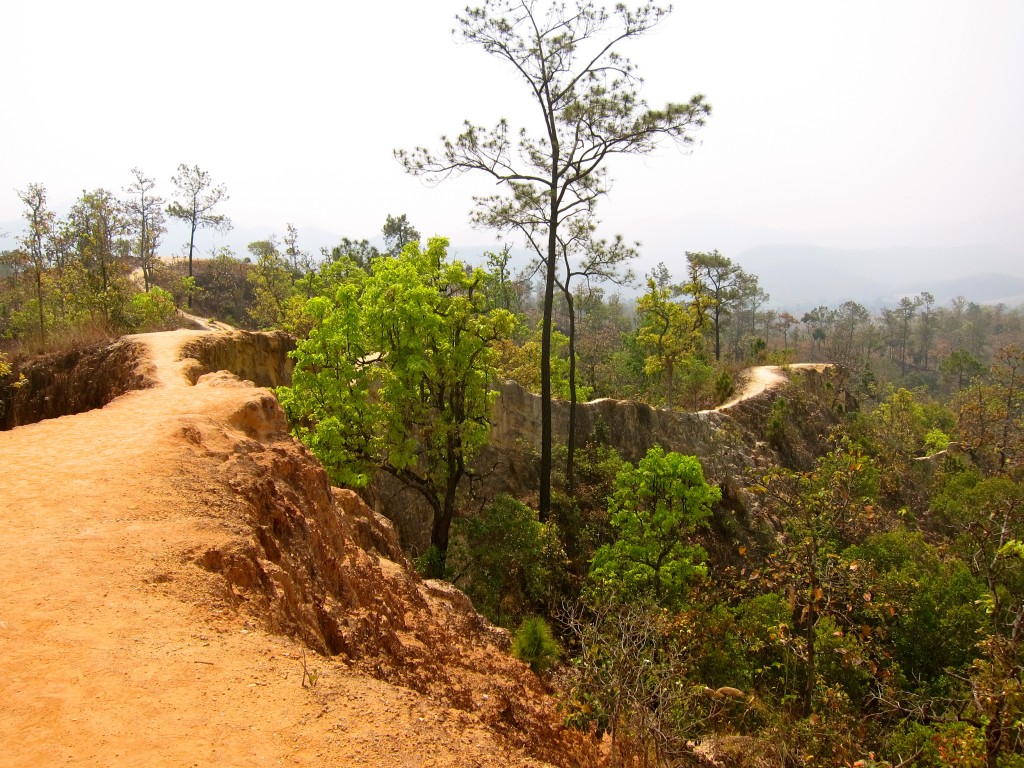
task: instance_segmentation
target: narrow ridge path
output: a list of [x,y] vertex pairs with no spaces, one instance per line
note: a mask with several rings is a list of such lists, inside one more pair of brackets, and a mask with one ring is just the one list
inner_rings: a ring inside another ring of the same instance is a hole
[[785,374],[786,370],[814,370],[818,372],[823,372],[832,366],[826,363],[796,363],[785,366],[772,365],[768,366],[756,366],[743,371],[743,385],[734,397],[725,403],[712,410],[721,411],[729,409],[745,401],[784,384],[789,381]]
[[337,660],[309,658],[322,674],[315,689],[301,687],[301,648],[291,639],[270,634],[246,622],[233,608],[223,580],[196,566],[197,555],[234,533],[216,511],[237,502],[230,489],[216,480],[220,458],[195,449],[181,434],[188,419],[211,419],[223,423],[260,392],[248,384],[216,376],[192,386],[180,357],[182,345],[206,331],[178,331],[134,337],[146,346],[158,385],[123,395],[101,409],[0,432],[0,577],[0,763],[9,768],[49,765],[88,766],[339,766],[456,768],[541,765],[510,752],[479,722],[415,693],[353,673]]

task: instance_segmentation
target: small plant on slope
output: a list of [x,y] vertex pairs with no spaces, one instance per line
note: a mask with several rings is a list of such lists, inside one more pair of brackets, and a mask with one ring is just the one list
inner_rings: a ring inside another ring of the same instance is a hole
[[513,639],[512,652],[515,657],[529,664],[531,670],[538,674],[542,674],[551,668],[558,660],[561,650],[548,625],[542,617],[532,616],[523,620]]

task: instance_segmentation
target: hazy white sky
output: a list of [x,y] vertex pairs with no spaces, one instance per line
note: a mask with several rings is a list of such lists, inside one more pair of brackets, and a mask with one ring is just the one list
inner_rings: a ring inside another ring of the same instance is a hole
[[[106,0],[34,0],[5,7],[0,79],[4,118],[0,121],[0,223],[18,219],[22,208],[14,192],[35,181],[47,185],[54,208],[65,208],[86,187],[122,191],[136,165],[158,180],[163,196],[172,194],[170,178],[179,163],[197,164],[227,186],[232,199],[223,208],[237,226],[282,233],[286,222],[352,236],[373,237],[388,213],[405,213],[425,234],[442,233],[468,245],[488,238],[467,228],[471,194],[492,189],[467,176],[431,189],[404,173],[391,155],[395,147],[435,146],[441,133],[457,133],[464,119],[487,125],[506,115],[513,124],[535,125],[523,88],[508,71],[477,48],[455,42],[451,32],[461,1],[354,2],[183,0],[165,4]],[[624,51],[639,65],[652,106],[704,92],[715,110],[689,155],[668,144],[651,157],[623,159],[611,169],[616,183],[599,210],[609,232],[618,231],[656,251],[721,248],[724,252],[773,239],[862,246],[991,241],[1024,253],[1024,5],[1016,0],[776,0],[683,0],[658,31]]]

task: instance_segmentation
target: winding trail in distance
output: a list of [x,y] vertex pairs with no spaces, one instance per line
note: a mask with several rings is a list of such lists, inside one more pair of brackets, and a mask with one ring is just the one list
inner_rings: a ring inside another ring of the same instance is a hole
[[814,370],[818,372],[823,372],[833,366],[826,363],[797,363],[784,366],[773,365],[753,367],[743,370],[743,385],[732,399],[712,410],[719,411],[724,411],[765,392],[783,385],[789,381],[785,374],[785,370]]

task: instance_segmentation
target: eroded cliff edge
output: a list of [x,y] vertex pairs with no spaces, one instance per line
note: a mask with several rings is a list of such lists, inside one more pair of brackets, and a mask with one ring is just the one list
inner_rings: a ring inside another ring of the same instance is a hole
[[[759,500],[745,489],[775,465],[807,470],[827,448],[827,437],[844,412],[857,406],[846,389],[845,372],[837,366],[816,365],[773,369],[770,385],[752,387],[752,392],[716,410],[684,412],[655,408],[630,400],[601,399],[577,405],[577,445],[593,440],[613,447],[626,459],[636,463],[653,445],[699,458],[708,481],[720,486],[724,497],[715,514],[716,533],[738,534],[740,538],[770,534],[767,522],[758,518]],[[473,465],[477,474],[472,491],[482,501],[501,493],[535,501],[541,428],[541,399],[509,380],[500,386],[500,395],[495,404],[490,442]],[[416,494],[385,478],[378,478],[369,494],[375,507],[397,523],[405,547],[420,552],[430,543],[421,522],[431,514]],[[552,405],[555,438],[564,442],[568,429],[569,403],[555,400]],[[716,543],[713,538],[706,542],[713,551]]]
[[[2,746],[14,765],[36,765],[55,750],[73,762],[89,762],[88,750],[99,744],[108,765],[212,763],[221,749],[235,760],[257,763],[394,765],[396,747],[438,766],[587,765],[595,751],[584,735],[563,728],[553,702],[532,672],[506,653],[507,636],[484,622],[461,593],[445,584],[423,581],[413,572],[388,521],[372,512],[354,493],[333,489],[319,463],[287,433],[284,416],[273,394],[218,368],[241,358],[260,368],[260,334],[173,333],[129,338],[122,343],[149,386],[114,397],[105,407],[3,431],[5,536],[0,541],[0,566],[11,587],[0,596],[0,693],[8,703],[0,717],[0,732],[37,735]],[[281,637],[305,647],[320,676],[316,689],[299,697],[298,650]],[[47,696],[38,696],[38,680],[49,680]]]
[[[856,406],[845,387],[845,372],[831,365],[776,369],[774,384],[713,411],[683,412],[654,408],[634,401],[603,399],[577,405],[578,445],[594,440],[611,445],[630,461],[638,461],[652,445],[698,457],[710,481],[721,486],[724,497],[714,519],[719,532],[755,533],[765,522],[758,519],[758,502],[745,489],[770,467],[780,465],[806,469],[825,448],[825,439],[843,411]],[[146,364],[133,364],[140,354],[138,337],[128,337],[108,346],[102,346],[57,358],[40,360],[28,369],[28,385],[9,394],[12,399],[4,420],[11,426],[98,407],[129,390],[152,386],[154,373]],[[502,492],[528,500],[537,493],[540,432],[540,399],[513,382],[503,382],[494,408],[491,441],[474,464],[476,479],[471,489],[476,506]],[[288,355],[296,343],[288,334],[235,331],[197,334],[186,343],[181,354],[190,359],[186,373],[193,382],[206,372],[225,370],[261,386],[272,387],[290,383],[293,362]],[[395,523],[403,549],[416,553],[424,551],[429,543],[430,509],[418,494],[381,475],[363,494],[374,509]],[[568,427],[568,403],[553,402],[555,440],[564,440]],[[778,413],[779,399],[784,400],[786,429],[784,440],[768,426]]]

